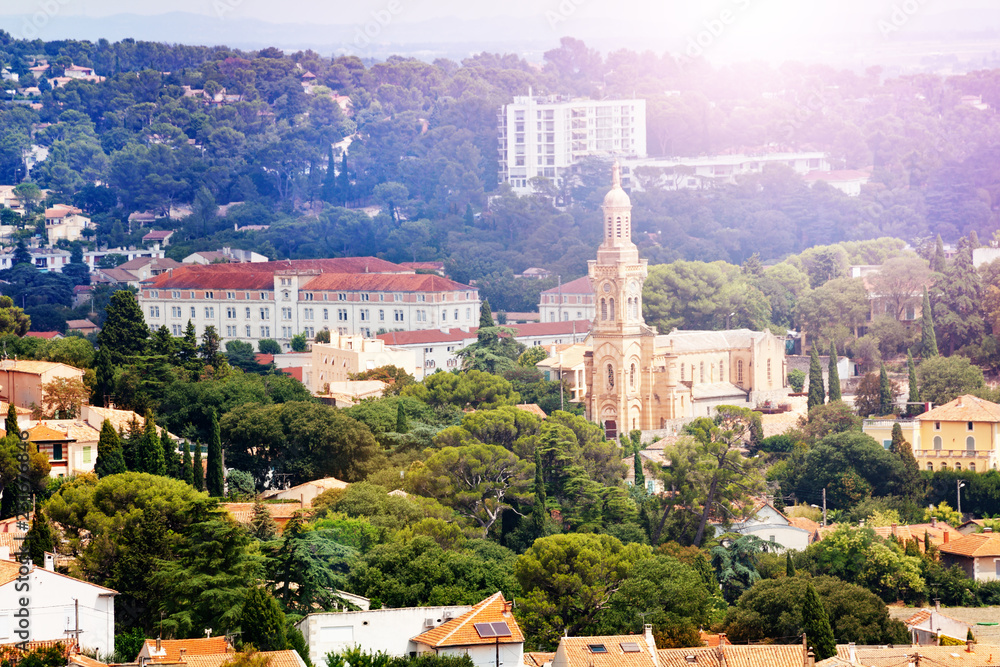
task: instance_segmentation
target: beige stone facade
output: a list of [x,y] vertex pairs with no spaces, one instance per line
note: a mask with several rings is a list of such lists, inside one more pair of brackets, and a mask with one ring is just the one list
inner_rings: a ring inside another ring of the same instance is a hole
[[312,390],[316,395],[329,393],[331,384],[348,382],[350,374],[374,369],[382,366],[393,365],[401,368],[412,375],[419,373],[416,351],[387,346],[383,340],[369,338],[359,335],[342,335],[331,333],[331,340],[330,344],[314,343],[311,351],[312,361]]
[[591,334],[591,350],[585,354],[586,402],[589,418],[603,425],[610,438],[623,431],[660,429],[670,421],[710,415],[715,406],[726,404],[750,406],[762,401],[787,397],[784,343],[771,333],[746,330],[722,331],[676,331],[662,336],[644,322],[642,315],[642,287],[647,274],[646,260],[639,259],[637,247],[631,242],[631,203],[622,186],[617,164],[612,175],[612,188],[603,203],[603,240],[595,260],[590,261],[588,273],[594,293],[595,318]]

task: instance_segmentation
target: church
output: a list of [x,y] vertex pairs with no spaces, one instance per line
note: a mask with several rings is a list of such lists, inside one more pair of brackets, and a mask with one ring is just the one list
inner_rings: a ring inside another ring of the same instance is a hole
[[638,248],[631,240],[631,200],[622,187],[619,167],[616,161],[612,173],[612,187],[603,201],[603,238],[595,259],[588,262],[588,276],[594,295],[595,317],[584,358],[587,417],[603,426],[609,438],[636,429],[647,431],[665,428],[668,422],[710,415],[717,405],[752,407],[767,400],[780,400],[788,396],[784,341],[769,332],[756,332],[745,329],[724,331],[677,331],[662,335],[644,322],[642,311],[642,287],[648,272],[647,261],[639,258]]

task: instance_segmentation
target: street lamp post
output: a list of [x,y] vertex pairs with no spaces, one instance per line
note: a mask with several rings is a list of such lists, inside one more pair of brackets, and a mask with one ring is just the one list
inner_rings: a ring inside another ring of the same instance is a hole
[[965,486],[964,482],[960,480],[956,480],[957,488],[957,510],[961,518],[962,514],[961,505],[961,489]]

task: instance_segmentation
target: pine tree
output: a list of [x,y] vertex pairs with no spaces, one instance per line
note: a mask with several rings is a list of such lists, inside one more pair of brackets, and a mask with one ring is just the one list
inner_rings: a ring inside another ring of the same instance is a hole
[[806,635],[808,643],[812,646],[816,662],[836,655],[836,644],[827,613],[815,589],[811,583],[807,583],[805,597],[803,601],[802,612],[803,631]]
[[144,318],[142,310],[135,295],[127,290],[120,290],[113,293],[106,308],[107,318],[97,338],[97,344],[100,349],[106,349],[110,354],[110,360],[113,365],[122,365],[129,357],[141,354],[145,351],[150,332]]
[[893,494],[905,498],[918,499],[924,495],[925,485],[917,462],[913,454],[910,443],[905,439],[900,424],[896,423],[893,427],[891,437],[891,451],[898,459],[900,463],[899,473],[893,484]]
[[837,368],[838,356],[834,345],[831,341],[830,348],[830,352],[828,368],[828,398],[829,402],[838,401],[842,399],[838,367]]
[[403,402],[401,400],[397,402],[396,429],[395,427],[396,433],[407,433],[408,429],[407,416]]
[[884,363],[883,362],[880,366],[879,387],[879,409],[881,417],[893,414],[895,410],[895,399]]
[[123,455],[121,439],[109,420],[105,419],[102,424],[98,444],[98,451],[94,471],[100,477],[127,472]]
[[192,484],[197,491],[205,491],[205,470],[202,462],[201,443],[194,443],[194,452],[192,462],[192,476],[193,474]]
[[160,440],[164,458],[166,475],[173,478],[179,478],[180,474],[180,461],[178,456],[176,444],[170,436],[166,428],[162,428],[160,435]]
[[5,421],[5,429],[8,436],[12,435],[19,438],[20,433],[20,429],[17,417],[17,413],[13,404],[9,404],[7,415]]
[[198,343],[195,325],[189,320],[185,328],[183,336],[176,341],[176,351],[177,357],[180,363],[191,370],[200,370],[200,365],[198,362]]
[[633,460],[635,480],[634,485],[636,489],[646,490],[646,484],[642,459],[638,450],[633,455]]
[[492,314],[488,299],[484,299],[481,306],[479,329],[496,327]]
[[815,347],[812,347],[808,380],[808,391],[807,406],[809,410],[818,405],[822,405],[825,401],[825,390],[820,362]]
[[240,617],[240,638],[244,645],[251,645],[259,651],[271,651],[286,650],[287,644],[285,613],[281,611],[278,601],[262,587],[254,587],[247,592]]
[[277,534],[278,530],[277,525],[264,503],[259,498],[254,501],[250,526],[250,531],[253,536],[259,540],[266,541],[273,539]]
[[211,430],[208,453],[208,466],[206,483],[207,490],[211,496],[220,497],[224,495],[224,475],[222,459],[222,449],[220,427],[217,413],[213,409],[210,416]]
[[977,232],[974,229],[970,231],[968,238],[968,245],[970,250],[974,250],[982,246],[979,241]]
[[141,443],[144,433],[143,429],[139,424],[136,417],[133,417],[128,426],[128,433],[126,434],[119,432],[119,437],[122,443],[122,449],[124,462],[127,470],[137,472],[143,472],[144,470],[141,465],[141,458],[139,452],[141,447]]
[[20,239],[16,244],[12,260],[12,266],[16,266],[20,264],[27,264],[31,265],[33,264],[31,256],[28,250],[24,239]]
[[927,289],[925,288],[923,296],[922,309],[921,334],[920,353],[922,359],[927,359],[939,355],[931,308]]
[[111,359],[111,354],[109,350],[105,348],[101,348],[97,351],[95,366],[95,383],[92,394],[91,401],[93,405],[105,407],[109,404],[112,398],[114,390],[114,370]]
[[160,438],[156,430],[155,422],[151,411],[147,410],[145,417],[145,424],[139,445],[137,449],[137,462],[139,471],[161,476],[166,474],[166,466],[163,449]]
[[185,440],[182,444],[181,470],[180,479],[192,486],[194,485],[194,480],[191,454],[188,442]]
[[935,250],[932,258],[930,267],[932,271],[940,273],[944,271],[946,267],[946,261],[943,242],[941,235],[938,233],[936,240]]
[[906,411],[909,416],[913,416],[921,414],[923,410],[919,403],[921,402],[919,389],[915,366],[912,356],[908,351],[907,359],[908,377],[909,390],[908,399],[909,404]]

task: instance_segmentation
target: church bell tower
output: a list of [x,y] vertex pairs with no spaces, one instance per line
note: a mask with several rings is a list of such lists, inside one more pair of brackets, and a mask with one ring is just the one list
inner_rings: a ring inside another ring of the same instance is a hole
[[[648,390],[651,381],[643,371],[643,359],[650,360],[654,333],[642,319],[642,287],[648,272],[646,260],[640,260],[637,247],[631,240],[631,200],[621,186],[620,166],[616,160],[612,170],[612,186],[603,201],[603,238],[597,252],[597,259],[588,262],[588,274],[595,297],[596,313],[592,328],[593,355],[588,364],[588,412],[592,420],[600,423],[610,438],[633,429],[650,428],[642,420],[644,390]],[[644,346],[649,348],[644,355]]]

